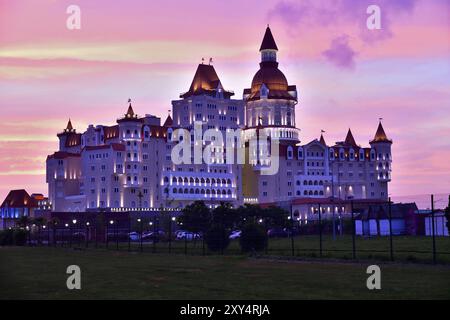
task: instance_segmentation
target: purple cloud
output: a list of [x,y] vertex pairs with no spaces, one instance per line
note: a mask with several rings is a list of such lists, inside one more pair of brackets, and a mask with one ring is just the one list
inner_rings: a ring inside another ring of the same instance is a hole
[[346,34],[335,38],[331,41],[330,48],[322,52],[322,53],[327,60],[336,66],[340,68],[347,69],[354,69],[355,65],[355,60],[354,60],[356,53],[350,46],[349,42],[349,38]]
[[[268,13],[269,18],[280,19],[287,26],[290,33],[300,32],[309,29],[299,27],[320,27],[332,25],[338,28],[341,26],[353,25],[359,28],[359,38],[367,43],[375,42],[393,37],[392,22],[398,14],[411,14],[419,0],[342,0],[330,1],[318,0],[312,1],[308,0],[290,1],[283,0],[275,5]],[[366,24],[366,20],[368,16],[366,12],[367,7],[372,4],[376,4],[381,8],[382,29],[375,32],[367,29]]]

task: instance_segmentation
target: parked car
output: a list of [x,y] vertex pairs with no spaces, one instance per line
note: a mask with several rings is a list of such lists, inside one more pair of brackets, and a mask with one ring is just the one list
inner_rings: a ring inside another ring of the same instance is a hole
[[130,232],[129,234],[130,240],[135,241],[141,240],[140,239],[140,233],[136,232]]
[[157,241],[162,240],[166,233],[161,230],[156,230],[158,231],[152,231],[144,232],[142,235],[142,240],[147,241],[145,240],[152,241]]
[[179,240],[189,240],[200,239],[200,235],[197,233],[195,233],[187,231],[176,232],[176,239]]
[[235,239],[240,238],[241,234],[241,231],[239,230],[234,230],[234,232],[233,230],[229,236],[229,239],[233,239],[231,240]]

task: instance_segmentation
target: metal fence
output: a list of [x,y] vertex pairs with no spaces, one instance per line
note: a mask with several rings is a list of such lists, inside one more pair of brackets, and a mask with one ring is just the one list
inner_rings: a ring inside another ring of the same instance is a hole
[[[280,230],[268,239],[267,246],[262,250],[254,254],[286,258],[290,257],[370,260],[403,261],[433,263],[450,263],[450,238],[436,235],[434,225],[434,209],[432,208],[431,216],[433,228],[431,236],[394,235],[390,200],[387,214],[389,231],[387,235],[357,235],[356,224],[359,220],[357,210],[352,207],[348,218],[335,220],[324,220],[320,208],[317,217],[307,223],[291,215],[290,219],[295,220],[289,228]],[[219,251],[210,251],[203,236],[190,234],[176,237],[180,227],[177,216],[167,212],[157,215],[150,215],[143,213],[135,213],[124,216],[105,214],[104,219],[94,219],[87,217],[77,217],[69,221],[49,223],[32,229],[28,234],[27,245],[34,246],[49,246],[84,249],[102,249],[148,253],[198,255],[210,255],[214,254],[235,255],[243,254],[239,244],[240,238],[232,239],[226,249]]]

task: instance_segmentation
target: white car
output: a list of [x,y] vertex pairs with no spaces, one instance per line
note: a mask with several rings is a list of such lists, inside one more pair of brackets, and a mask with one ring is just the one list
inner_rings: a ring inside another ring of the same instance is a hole
[[240,238],[241,234],[241,231],[239,230],[235,230],[234,232],[233,230],[229,236],[229,239],[233,240],[234,239]]
[[130,232],[129,234],[130,240],[135,241],[139,240],[140,238],[140,234],[136,232]]
[[197,233],[190,232],[186,231],[180,231],[176,233],[176,239],[178,240],[187,239],[185,240],[190,240],[199,239],[200,237],[201,236]]

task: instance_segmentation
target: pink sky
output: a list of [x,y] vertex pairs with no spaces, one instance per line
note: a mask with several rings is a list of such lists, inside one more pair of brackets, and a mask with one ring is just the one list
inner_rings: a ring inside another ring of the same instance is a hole
[[[0,102],[3,123],[0,127],[0,199],[12,188],[25,188],[30,192],[46,193],[45,174],[45,157],[57,149],[57,133],[63,129],[69,117],[78,131],[84,131],[89,123],[111,124],[125,111],[127,98],[133,98],[135,111],[141,114],[149,113],[165,117],[171,101],[187,90],[196,68],[202,57],[213,57],[215,67],[225,88],[236,91],[236,98],[241,98],[243,88],[248,87],[258,67],[259,57],[258,49],[267,23],[269,23],[278,45],[280,67],[291,84],[296,84],[300,95],[296,116],[303,143],[317,137],[322,129],[326,131],[325,138],[329,144],[343,139],[350,126],[358,143],[365,146],[374,135],[379,117],[384,118],[383,124],[389,137],[393,139],[393,178],[389,191],[394,196],[450,192],[450,9],[448,0],[367,0],[241,1],[118,1],[0,0]],[[366,7],[373,2],[381,7],[382,30],[369,31],[366,27]],[[81,9],[81,30],[67,30],[66,25],[66,7],[76,3]]]

